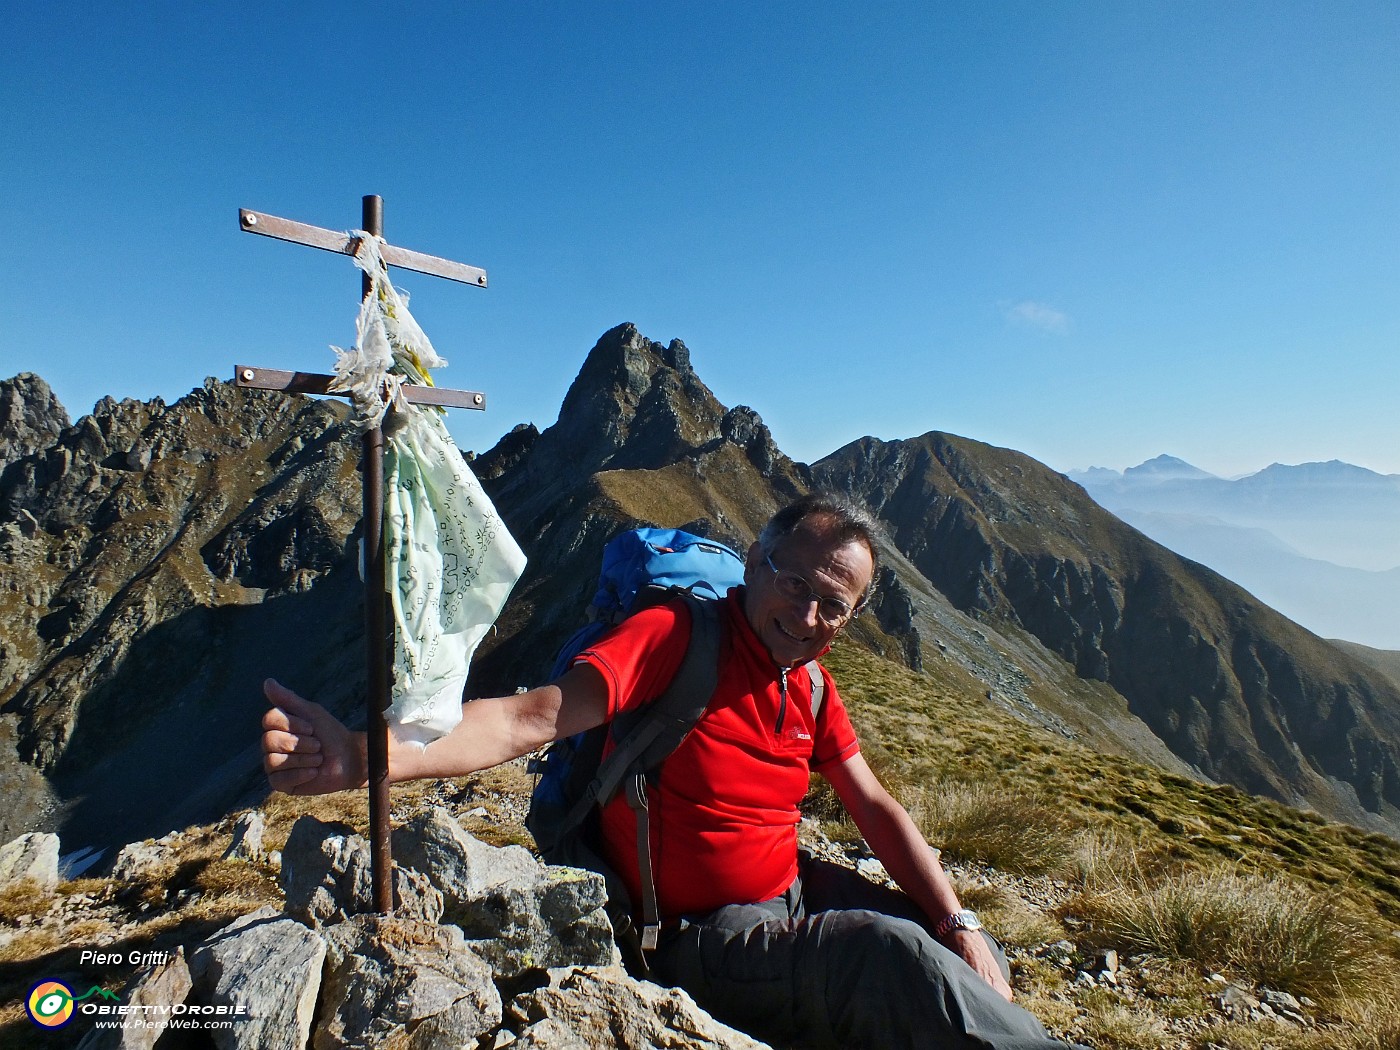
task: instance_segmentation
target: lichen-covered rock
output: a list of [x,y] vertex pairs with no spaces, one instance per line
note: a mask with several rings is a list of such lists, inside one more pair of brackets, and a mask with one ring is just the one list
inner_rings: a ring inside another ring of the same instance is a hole
[[[316,1050],[339,1050],[346,1047],[441,1046],[441,1039],[456,1039],[455,1046],[474,1046],[478,1037],[495,1029],[502,1020],[502,1004],[489,966],[474,954],[457,928],[390,916],[353,916],[327,932],[328,951],[321,1000],[320,1021],[312,1041]],[[431,1021],[431,1026],[415,1041],[419,1029]]]
[[607,966],[620,961],[612,926],[605,912],[605,883],[600,875],[579,869],[551,866],[491,888],[474,900],[449,902],[447,919],[456,923],[473,942],[477,952],[504,976],[514,976],[527,970],[569,966]]
[[[370,845],[348,825],[322,822],[306,814],[295,823],[282,852],[281,881],[288,913],[314,929],[338,923],[350,915],[368,913],[374,910]],[[391,876],[395,914],[434,923],[443,916],[443,896],[424,875],[396,865]]]
[[529,852],[520,846],[494,847],[473,837],[444,809],[434,807],[394,832],[393,851],[396,862],[422,872],[443,895],[443,919],[460,927],[482,957],[503,975],[514,976],[527,970],[574,965],[610,965],[618,958],[612,927],[603,909],[607,897],[603,879],[595,873],[570,868],[542,866]]
[[767,1045],[718,1022],[697,1006],[686,992],[630,978],[620,967],[601,969],[567,969],[550,971],[548,985],[515,998],[509,1004],[507,1014],[520,1034],[520,1046],[613,1047],[623,1050],[651,1050],[658,1047],[692,1050],[762,1050]]

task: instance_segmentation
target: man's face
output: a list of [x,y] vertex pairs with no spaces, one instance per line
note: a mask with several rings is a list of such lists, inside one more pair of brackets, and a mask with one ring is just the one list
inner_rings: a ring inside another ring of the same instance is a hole
[[[775,576],[757,542],[748,551],[745,575],[745,612],[752,627],[778,664],[792,668],[821,655],[840,629],[821,619],[817,597],[800,600],[784,596],[775,585]],[[854,610],[865,595],[874,567],[869,550],[858,540],[841,544],[829,538],[820,527],[821,519],[808,519],[782,540],[770,556],[773,566],[804,578],[812,591],[822,598],[836,598]]]

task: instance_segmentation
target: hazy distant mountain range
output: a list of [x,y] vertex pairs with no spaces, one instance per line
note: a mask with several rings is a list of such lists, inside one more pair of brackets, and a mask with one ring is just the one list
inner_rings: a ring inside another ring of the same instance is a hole
[[1339,461],[1290,466],[1275,464],[1247,477],[1228,481],[1173,457],[1164,455],[1121,472],[1096,467],[1070,474],[1098,503],[1175,552],[1213,568],[1314,633],[1383,649],[1400,649],[1400,475],[1385,475]]

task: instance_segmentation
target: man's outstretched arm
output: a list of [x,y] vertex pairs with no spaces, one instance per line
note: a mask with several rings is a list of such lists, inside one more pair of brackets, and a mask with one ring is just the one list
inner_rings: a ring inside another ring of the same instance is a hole
[[[489,767],[530,752],[547,743],[602,724],[607,714],[607,691],[601,675],[589,665],[579,665],[551,684],[508,697],[476,700],[464,705],[462,720],[450,733],[422,748],[397,742],[390,733],[389,772],[391,781],[458,776]],[[351,731],[322,707],[270,679],[263,686],[270,708],[263,717],[263,763],[271,788],[290,794],[319,794],[363,785],[368,777],[365,733]]]
[[[935,851],[928,844],[902,805],[883,787],[859,752],[824,772],[877,858],[908,896],[935,922],[962,907]],[[984,938],[978,932],[961,930],[952,933],[943,941],[1008,1001],[1014,996]]]

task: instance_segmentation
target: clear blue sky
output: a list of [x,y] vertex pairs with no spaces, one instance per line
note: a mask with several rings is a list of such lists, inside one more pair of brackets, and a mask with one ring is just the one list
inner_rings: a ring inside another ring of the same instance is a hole
[[453,429],[463,447],[483,449],[518,421],[549,425],[592,342],[622,320],[656,340],[684,339],[700,375],[724,402],[756,407],[788,454],[810,461],[859,436],[910,437],[936,428],[1020,449],[1056,467],[1127,466],[1166,451],[1223,475],[1331,457],[1400,473],[1400,4],[1385,2],[1218,2],[628,3],[506,0],[83,4],[10,4],[1,81],[8,142],[0,160],[8,270],[0,284],[0,372],[44,375],[76,419],[101,396],[174,399],[237,362],[327,371],[331,344],[351,343],[359,277],[347,259],[238,232],[240,205],[336,229],[357,225],[361,194],[383,194],[390,241],[486,267],[488,291],[400,273],[420,321],[451,364],[439,381],[489,393],[488,415],[458,413]]

